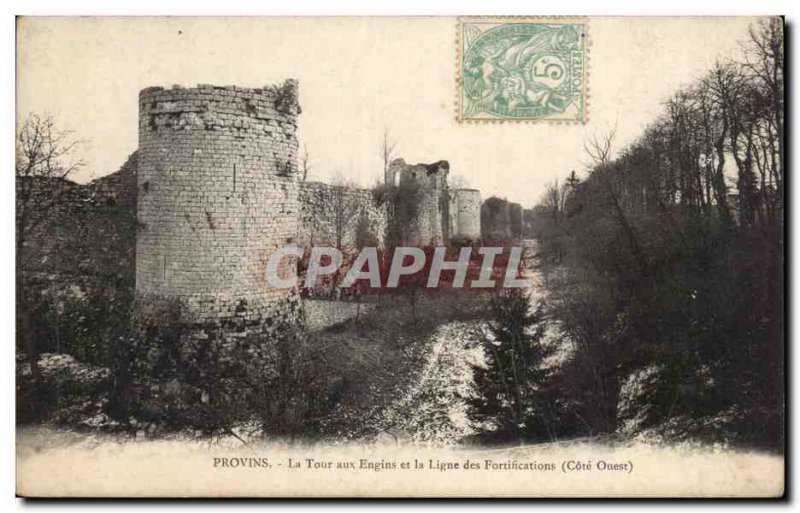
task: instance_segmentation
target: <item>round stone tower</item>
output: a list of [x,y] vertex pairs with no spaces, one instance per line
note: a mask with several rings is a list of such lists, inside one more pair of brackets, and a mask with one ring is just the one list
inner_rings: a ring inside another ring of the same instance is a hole
[[[239,333],[268,333],[284,322],[295,320],[300,303],[294,291],[273,288],[266,280],[267,260],[276,249],[286,245],[298,231],[297,116],[299,112],[297,82],[289,79],[283,85],[252,89],[201,85],[196,88],[146,88],[139,93],[139,147],[136,280],[138,315],[151,325],[168,322],[195,325],[234,326]],[[283,272],[294,272],[292,262],[285,263]],[[172,312],[167,320],[164,311]]]
[[480,214],[481,206],[481,198],[480,191],[476,189],[457,189],[451,192],[452,202],[451,213],[454,218],[453,236],[475,240],[480,238],[481,234]]

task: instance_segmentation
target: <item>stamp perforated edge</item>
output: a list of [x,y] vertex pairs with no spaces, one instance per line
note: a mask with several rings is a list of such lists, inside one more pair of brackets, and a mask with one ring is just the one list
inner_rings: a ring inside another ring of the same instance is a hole
[[[590,18],[586,17],[566,16],[528,16],[521,15],[517,16],[458,16],[455,23],[455,44],[456,48],[455,57],[455,88],[454,97],[455,121],[459,124],[491,124],[546,123],[560,125],[585,125],[590,119],[590,98],[591,48],[592,44]],[[462,24],[466,21],[474,22],[479,21],[501,22],[504,20],[519,22],[529,21],[537,23],[544,23],[551,22],[563,24],[571,22],[581,23],[585,25],[584,50],[584,77],[583,90],[584,110],[583,119],[531,118],[516,119],[510,118],[462,118],[462,97],[461,93],[462,77],[461,73],[462,47]]]

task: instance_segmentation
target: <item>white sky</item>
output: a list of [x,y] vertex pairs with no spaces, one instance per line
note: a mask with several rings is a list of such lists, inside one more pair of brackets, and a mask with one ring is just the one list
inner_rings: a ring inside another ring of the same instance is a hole
[[149,86],[194,85],[201,83],[258,87],[292,77],[300,80],[300,139],[312,153],[312,179],[326,181],[338,173],[367,187],[383,176],[379,146],[385,124],[397,140],[397,156],[414,163],[448,159],[452,170],[487,197],[497,195],[530,206],[537,202],[547,184],[574,171],[583,172],[582,140],[593,133],[618,124],[618,147],[630,143],[661,110],[661,103],[679,87],[702,75],[717,59],[737,55],[752,18],[594,18],[590,20],[589,121],[586,125],[554,125],[546,123],[461,125],[455,121],[455,18],[23,18],[18,24],[17,115],[33,112],[53,114],[61,126],[73,129],[86,142],[81,153],[89,165],[73,178],[82,182],[116,171],[137,146],[138,90]]

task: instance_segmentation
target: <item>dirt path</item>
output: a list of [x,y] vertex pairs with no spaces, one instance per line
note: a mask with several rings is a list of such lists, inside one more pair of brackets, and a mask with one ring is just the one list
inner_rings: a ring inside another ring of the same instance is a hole
[[451,322],[439,327],[430,339],[430,348],[416,381],[382,414],[382,420],[385,424],[383,438],[393,438],[399,441],[409,441],[441,445],[453,444],[476,431],[468,418],[466,400],[474,395],[472,366],[482,364],[483,354],[480,346],[484,321],[467,322]]
[[[467,416],[467,399],[475,396],[472,365],[482,365],[485,358],[481,346],[488,324],[484,321],[463,321],[444,324],[437,329],[428,342],[430,349],[424,360],[424,366],[414,383],[382,414],[382,422],[385,426],[382,437],[391,440],[420,442],[438,445],[456,444],[464,438],[477,432],[480,427],[474,425]],[[535,241],[521,241],[524,248],[524,268],[523,277],[530,279],[533,284],[529,290],[532,306],[545,297],[539,274],[533,269],[533,258],[535,250]]]

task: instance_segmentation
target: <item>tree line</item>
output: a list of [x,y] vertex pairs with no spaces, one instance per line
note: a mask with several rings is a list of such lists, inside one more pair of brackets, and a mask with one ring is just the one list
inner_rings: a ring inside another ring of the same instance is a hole
[[739,60],[718,61],[702,78],[679,90],[665,103],[663,112],[632,145],[614,153],[615,129],[589,139],[584,148],[591,161],[586,177],[571,173],[565,182],[551,186],[534,210],[533,231],[540,244],[541,263],[549,290],[548,312],[570,345],[569,356],[549,383],[550,412],[562,433],[596,434],[654,429],[675,437],[713,439],[758,446],[779,447],[783,436],[784,75],[783,20],[775,18],[752,25]]

